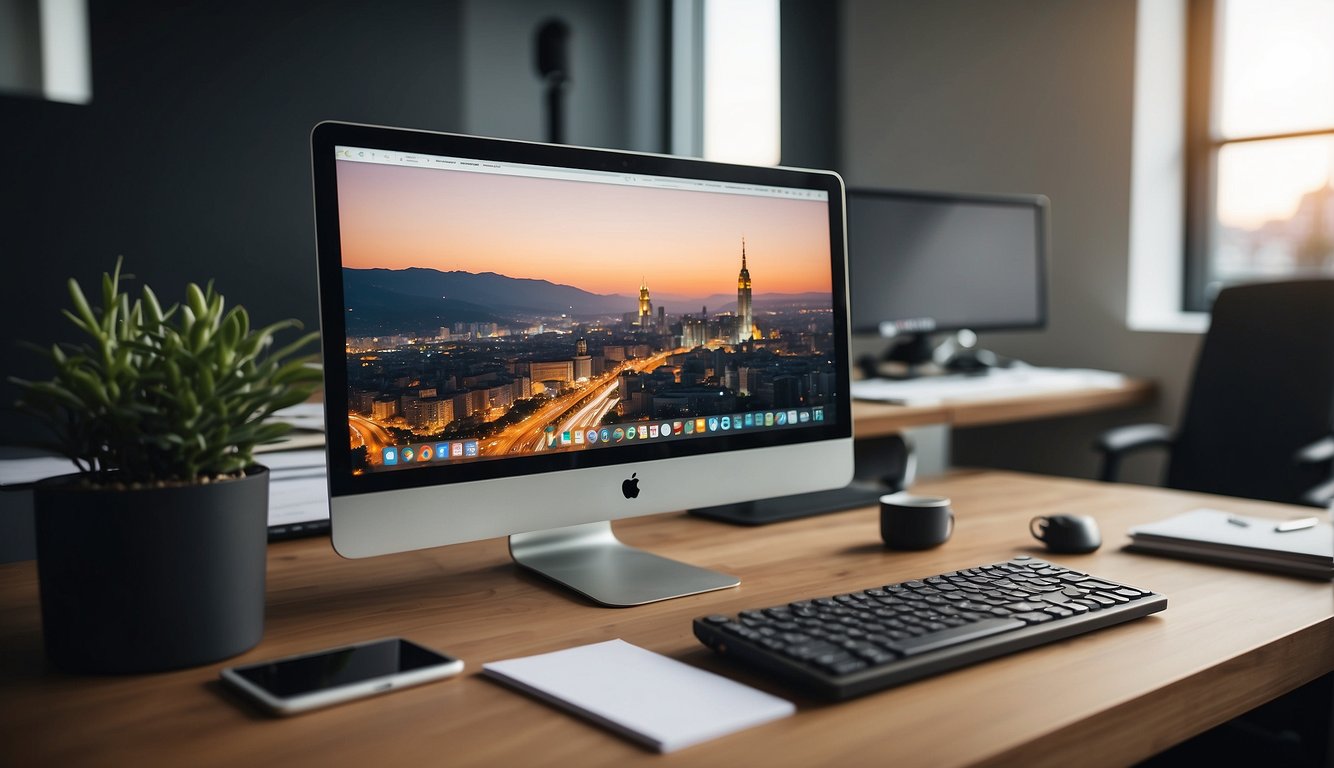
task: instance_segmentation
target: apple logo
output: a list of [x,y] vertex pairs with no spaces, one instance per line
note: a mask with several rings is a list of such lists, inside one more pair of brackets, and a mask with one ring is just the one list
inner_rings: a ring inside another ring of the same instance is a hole
[[631,478],[623,481],[621,486],[622,492],[625,498],[630,499],[637,498],[640,492],[638,485],[637,473],[632,473]]

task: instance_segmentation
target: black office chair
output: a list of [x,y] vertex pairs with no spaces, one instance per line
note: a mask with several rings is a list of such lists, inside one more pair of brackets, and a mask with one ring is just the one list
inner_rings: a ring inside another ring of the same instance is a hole
[[1174,436],[1166,426],[1155,424],[1132,425],[1109,430],[1098,439],[1095,447],[1105,455],[1101,480],[1115,481],[1123,455],[1148,447],[1167,447],[1170,452],[1165,484],[1170,488],[1324,507],[1334,502],[1334,280],[1324,279],[1235,286],[1220,291],[1212,311],[1212,320],[1197,361],[1182,424]]

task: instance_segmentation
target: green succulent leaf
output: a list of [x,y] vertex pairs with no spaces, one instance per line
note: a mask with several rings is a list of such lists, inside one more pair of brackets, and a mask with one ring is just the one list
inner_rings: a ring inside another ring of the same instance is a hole
[[92,334],[100,325],[91,308],[79,284],[75,279],[71,278],[68,282],[68,286],[75,314],[65,311],[66,316],[74,320],[76,324]]

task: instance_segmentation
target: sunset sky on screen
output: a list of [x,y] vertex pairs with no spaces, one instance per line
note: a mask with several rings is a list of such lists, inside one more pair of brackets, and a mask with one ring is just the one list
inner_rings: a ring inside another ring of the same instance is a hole
[[828,215],[825,202],[636,187],[339,161],[337,167],[343,266],[354,268],[430,268],[442,271],[495,272],[512,277],[541,279],[601,294],[635,295],[643,279],[653,293],[703,296],[735,290],[743,236],[756,294],[831,291]]

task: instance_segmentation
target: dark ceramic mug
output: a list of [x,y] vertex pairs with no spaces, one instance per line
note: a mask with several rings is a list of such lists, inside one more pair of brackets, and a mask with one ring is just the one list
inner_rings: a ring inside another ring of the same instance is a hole
[[880,498],[880,526],[882,539],[888,548],[902,550],[922,550],[937,546],[948,540],[952,534],[954,525],[954,515],[948,498],[943,497],[921,496],[905,492],[885,495]]

